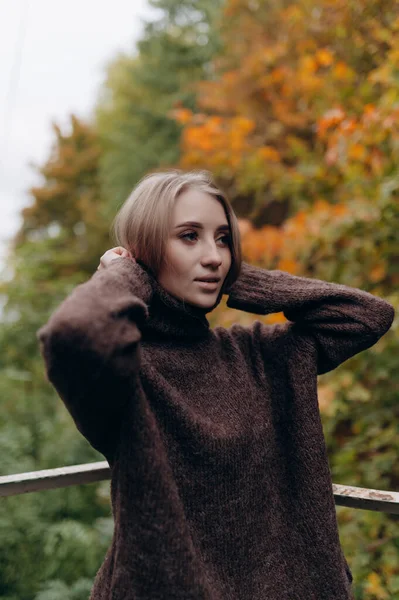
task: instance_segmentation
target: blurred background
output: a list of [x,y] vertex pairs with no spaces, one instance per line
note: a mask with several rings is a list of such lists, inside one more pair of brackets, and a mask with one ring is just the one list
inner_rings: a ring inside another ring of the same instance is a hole
[[[46,380],[35,332],[76,285],[91,278],[104,251],[114,245],[109,234],[112,217],[141,177],[153,169],[170,167],[210,169],[230,198],[240,222],[245,261],[261,266],[360,288],[399,306],[399,4],[394,0],[135,0],[51,2],[47,0],[5,0],[0,7],[0,344],[0,476],[104,460],[78,432],[61,401]],[[2,498],[0,505],[0,600],[86,600],[111,540],[113,527],[109,498],[109,481]],[[399,490],[399,419],[398,318],[380,342],[319,378],[319,404],[334,483],[386,490]],[[355,600],[399,600],[399,516],[337,506],[341,543],[354,576]],[[261,317],[226,308],[225,298],[210,316],[211,325],[248,324]],[[282,313],[261,318],[266,324],[285,321]]]

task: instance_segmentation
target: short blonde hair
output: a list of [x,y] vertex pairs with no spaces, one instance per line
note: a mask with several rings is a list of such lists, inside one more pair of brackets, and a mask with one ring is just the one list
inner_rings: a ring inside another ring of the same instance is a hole
[[237,218],[227,197],[216,185],[210,172],[202,170],[185,172],[181,170],[176,169],[166,171],[150,173],[141,179],[119,210],[111,226],[111,233],[117,244],[131,251],[134,256],[139,259],[153,271],[156,277],[164,263],[163,260],[166,241],[170,233],[171,219],[174,203],[181,193],[188,189],[195,189],[209,194],[217,199],[223,206],[230,229],[230,246],[232,263],[223,287],[225,289],[234,283],[240,273],[242,258],[240,234]]

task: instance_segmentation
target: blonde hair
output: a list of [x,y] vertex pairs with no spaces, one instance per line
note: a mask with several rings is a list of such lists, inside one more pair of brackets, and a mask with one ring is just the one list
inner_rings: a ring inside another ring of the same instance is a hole
[[215,184],[211,173],[202,170],[185,172],[181,170],[176,169],[166,171],[150,173],[141,179],[119,210],[111,226],[111,232],[117,244],[131,251],[134,257],[139,259],[157,275],[164,263],[165,245],[170,232],[172,211],[176,200],[181,193],[188,189],[195,189],[209,194],[217,199],[223,206],[230,229],[230,246],[232,263],[223,287],[227,288],[237,279],[240,272],[242,259],[240,233],[237,218],[227,197]]

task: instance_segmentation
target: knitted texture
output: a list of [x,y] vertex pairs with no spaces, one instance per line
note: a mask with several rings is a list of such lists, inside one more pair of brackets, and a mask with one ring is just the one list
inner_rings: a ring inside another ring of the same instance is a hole
[[330,471],[317,398],[317,375],[330,371],[349,358],[375,344],[389,329],[395,316],[392,305],[360,289],[314,279],[294,276],[283,271],[269,271],[243,263],[240,276],[228,291],[228,306],[260,314],[284,311],[287,323],[268,326],[256,320],[251,327],[210,328],[205,314],[210,311],[184,303],[163,289],[145,265],[120,257],[75,288],[37,333],[48,377],[68,409],[80,433],[106,457],[111,469],[111,501],[115,527],[112,542],[95,579],[89,600],[351,600],[351,572],[340,545]]

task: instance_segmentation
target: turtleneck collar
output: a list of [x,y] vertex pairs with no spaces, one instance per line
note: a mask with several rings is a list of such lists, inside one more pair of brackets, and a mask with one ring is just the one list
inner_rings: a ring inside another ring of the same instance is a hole
[[221,291],[214,305],[208,308],[204,308],[192,305],[174,296],[159,284],[153,272],[143,263],[138,260],[139,264],[145,269],[150,276],[153,293],[149,306],[149,317],[141,328],[144,339],[158,341],[177,340],[190,342],[191,341],[198,341],[209,336],[210,328],[206,315],[213,310],[220,303],[223,292]]

